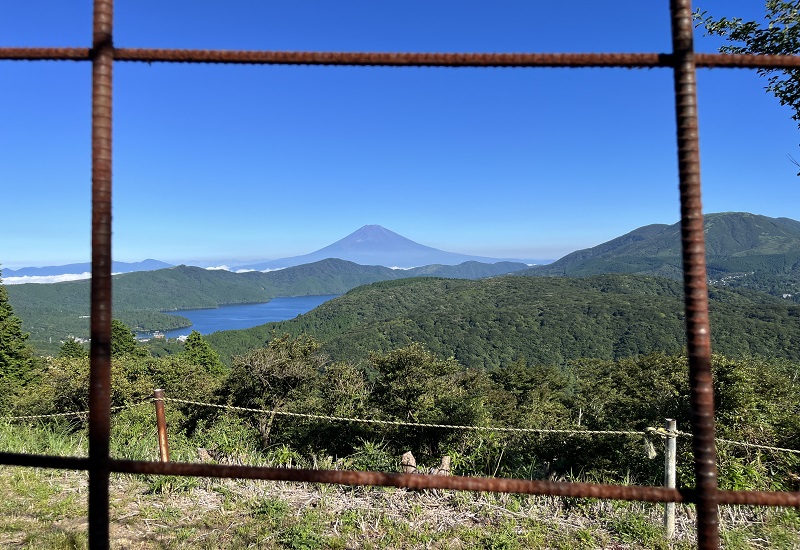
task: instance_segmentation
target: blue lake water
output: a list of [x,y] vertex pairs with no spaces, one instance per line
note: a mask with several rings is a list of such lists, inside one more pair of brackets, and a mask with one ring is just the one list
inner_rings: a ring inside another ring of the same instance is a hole
[[317,296],[277,297],[267,303],[224,306],[212,309],[181,310],[165,313],[186,317],[194,324],[190,327],[165,331],[164,335],[168,338],[174,338],[184,335],[189,335],[194,329],[203,334],[208,334],[216,331],[245,329],[266,323],[291,319],[306,312],[339,295],[321,295]]

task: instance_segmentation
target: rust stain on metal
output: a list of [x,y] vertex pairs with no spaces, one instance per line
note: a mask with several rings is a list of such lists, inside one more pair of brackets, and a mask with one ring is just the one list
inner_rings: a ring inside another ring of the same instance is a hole
[[746,68],[750,69],[767,68],[796,68],[800,67],[800,56],[794,55],[728,54],[720,54],[696,53],[695,58],[696,66],[704,68]]
[[114,460],[112,464],[113,471],[122,473],[151,474],[292,481],[349,485],[389,486],[419,489],[446,489],[470,491],[481,491],[612,499],[660,502],[665,501],[684,502],[692,500],[693,491],[670,489],[659,487],[634,486],[538,481],[517,479],[489,478],[333,470],[316,470],[187,463]]
[[18,453],[12,453],[0,452],[0,464],[17,466],[60,469],[73,470],[88,470],[89,462],[87,458],[81,457],[70,457],[41,455]]
[[719,524],[717,498],[717,478],[714,424],[714,401],[711,371],[711,354],[703,218],[702,210],[696,84],[696,71],[693,47],[693,26],[690,0],[671,0],[672,40],[675,59],[674,78],[678,150],[682,251],[684,279],[687,345],[689,364],[690,395],[692,411],[691,421],[693,434],[692,443],[695,467],[698,547],[702,549],[719,548]]
[[738,491],[718,491],[717,494],[719,504],[736,505],[767,506],[794,507],[800,506],[800,492]]
[[128,49],[117,49],[115,56],[119,61],[230,63],[258,64],[326,65],[403,66],[482,67],[650,67],[664,66],[667,61],[664,54],[608,53],[581,53],[569,54],[547,53],[383,53],[361,52],[304,52],[191,50]]
[[113,0],[94,0],[93,38],[91,54],[92,66],[92,238],[91,321],[89,425],[89,546],[93,549],[109,547],[109,485],[110,465],[109,450],[110,428],[112,284],[111,280],[112,184],[112,138]]
[[91,60],[89,48],[0,48],[0,60],[24,60],[33,61],[54,60],[52,61],[61,60],[87,61]]
[[[668,53],[446,53],[394,53],[293,51],[192,50],[129,48],[114,48],[115,61],[140,62],[246,64],[382,66],[433,67],[507,67],[511,68],[542,67],[590,68],[671,68],[675,65],[673,55]],[[696,53],[695,65],[699,68],[761,69],[800,68],[800,55],[773,55]],[[0,60],[55,61],[90,61],[92,49],[86,48],[36,48],[0,47]]]

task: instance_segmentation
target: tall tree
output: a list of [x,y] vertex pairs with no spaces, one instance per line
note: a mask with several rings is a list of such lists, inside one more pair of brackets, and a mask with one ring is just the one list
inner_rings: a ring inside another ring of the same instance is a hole
[[14,314],[13,309],[8,300],[7,291],[0,278],[0,410],[7,410],[12,396],[24,383],[25,379],[32,371],[35,364],[35,360],[32,349],[27,343],[28,334],[22,331],[22,321]]
[[[722,53],[751,54],[800,54],[800,1],[767,0],[765,6],[766,12],[764,21],[745,21],[741,18],[731,18],[723,17],[718,19],[699,9],[693,14],[699,26],[703,26],[707,34],[724,38],[730,43],[719,48]],[[776,96],[782,105],[786,105],[793,109],[792,119],[800,123],[800,70],[792,69],[758,69],[759,74],[768,77],[768,85],[764,88]]]
[[111,353],[112,357],[117,357],[126,355],[142,357],[148,355],[148,352],[137,344],[133,331],[126,325],[122,322],[116,319],[112,319],[111,334]]
[[193,330],[187,338],[185,343],[184,356],[192,363],[202,366],[211,374],[221,374],[225,370],[218,353],[210,346],[198,331]]
[[64,341],[59,350],[58,358],[82,358],[87,357],[88,353],[85,347],[73,337],[69,337]]

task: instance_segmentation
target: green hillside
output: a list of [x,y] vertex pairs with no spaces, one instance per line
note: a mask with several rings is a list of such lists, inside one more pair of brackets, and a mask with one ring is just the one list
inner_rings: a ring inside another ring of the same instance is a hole
[[[491,264],[467,262],[458,266],[428,266],[406,270],[394,270],[380,266],[364,266],[338,259],[327,260],[265,273],[261,272],[234,273],[223,270],[208,270],[196,267],[182,266],[153,271],[122,274],[113,277],[113,316],[137,330],[167,330],[191,325],[187,319],[161,312],[187,309],[212,308],[224,305],[266,302],[277,296],[341,294],[360,285],[426,274],[449,277],[477,278],[497,275],[527,268],[526,264],[506,262]],[[89,337],[90,280],[63,283],[7,285],[9,300],[31,336],[31,341],[40,348],[51,340],[57,342],[69,336]]]
[[[791,294],[794,301],[800,302],[800,222],[787,218],[773,218],[747,213],[718,213],[705,215],[705,232],[708,273],[712,284],[754,289],[780,296]],[[533,267],[517,274],[533,276],[587,276],[608,273],[627,273],[658,276],[678,279],[682,278],[682,267],[680,237],[680,223],[672,225],[650,225],[639,228],[627,234],[592,248],[573,252],[551,264]]]
[[[580,357],[612,359],[656,352],[681,353],[685,342],[682,285],[676,280],[628,275],[605,275],[586,278],[540,278],[507,276],[475,281],[426,278],[385,282],[360,287],[293,320],[268,324],[246,330],[216,333],[206,337],[226,358],[264,345],[275,333],[308,334],[320,340],[333,359],[360,361],[373,351],[388,351],[417,340],[441,356],[454,355],[461,365],[493,369],[523,357],[531,364],[558,364]],[[757,292],[715,288],[710,294],[714,350],[729,356],[757,355],[800,359],[800,306]]]

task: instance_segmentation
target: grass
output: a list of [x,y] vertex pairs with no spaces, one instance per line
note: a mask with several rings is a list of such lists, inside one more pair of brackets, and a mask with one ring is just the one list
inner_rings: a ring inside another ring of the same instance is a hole
[[[299,483],[114,474],[111,479],[110,532],[112,547],[131,549],[227,548],[306,549],[482,548],[487,549],[686,549],[695,547],[693,507],[677,506],[677,539],[666,542],[662,525],[663,504],[504,494],[445,491],[410,491],[394,488],[349,487]],[[87,474],[82,472],[0,466],[0,547],[23,549],[87,549]],[[800,510],[730,506],[721,508],[721,535],[725,549],[776,548],[800,548]],[[23,430],[8,424],[0,424],[0,441],[6,451],[86,456],[86,437],[45,426]],[[245,457],[248,463],[349,468],[372,455],[388,461],[379,445],[364,450],[342,462],[328,457],[306,459],[287,448],[278,447],[265,455]],[[131,445],[111,445],[116,455],[152,459],[157,455],[151,438],[140,438]],[[197,460],[189,444],[173,453],[177,460]]]
[[[239,480],[198,479],[191,485],[154,492],[148,476],[112,475],[110,535],[113,547],[134,549],[225,548],[303,549],[476,548],[494,549],[561,548],[691,549],[694,545],[692,507],[678,507],[678,537],[671,544],[664,540],[661,505],[602,501],[586,499],[578,503],[553,497],[372,488],[355,488],[294,483]],[[42,549],[87,548],[86,497],[87,480],[85,473],[3,466],[0,470],[0,547]],[[800,548],[800,514],[792,509],[724,507],[721,514],[724,548]]]

